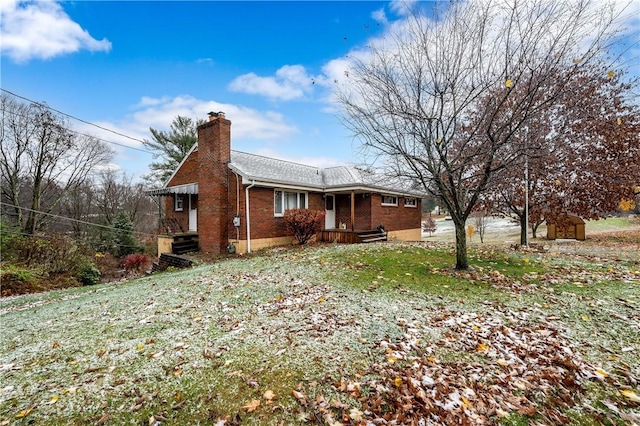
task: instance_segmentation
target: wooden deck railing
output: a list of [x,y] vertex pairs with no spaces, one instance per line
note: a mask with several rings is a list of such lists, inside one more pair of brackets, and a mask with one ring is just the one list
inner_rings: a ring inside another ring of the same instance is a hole
[[341,229],[329,229],[325,230],[322,230],[320,234],[320,240],[326,242],[335,242],[340,243],[351,244],[360,243],[361,241],[358,235],[358,231],[347,230]]

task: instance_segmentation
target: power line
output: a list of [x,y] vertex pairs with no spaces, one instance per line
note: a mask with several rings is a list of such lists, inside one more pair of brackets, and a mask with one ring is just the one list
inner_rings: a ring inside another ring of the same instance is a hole
[[[106,242],[102,241],[98,242],[91,241],[84,238],[78,239],[73,239],[78,243],[90,245],[104,245],[112,247],[118,247],[137,248],[140,246],[133,245],[119,244],[111,242]],[[27,236],[33,238],[37,238],[50,240],[54,238],[52,236],[32,234],[23,232],[16,232],[12,231],[2,230],[0,233],[4,235],[14,235]]]
[[[27,101],[31,103],[48,109],[57,113],[68,117],[81,122],[95,127],[100,129],[117,135],[134,141],[139,142],[144,144],[143,140],[129,136],[125,134],[115,131],[77,117],[70,114],[65,113],[40,102],[35,101],[0,87],[0,90],[9,94],[17,98]],[[138,148],[129,147],[133,149],[137,149]]]
[[[1,202],[0,201],[0,205],[9,207],[16,208],[26,211],[37,213],[39,214],[56,218],[68,220],[73,222],[80,223],[111,230],[121,230],[112,226],[99,224],[91,222],[71,218],[64,216],[54,214],[19,206],[14,205],[9,203]],[[157,237],[157,235],[138,231],[130,231],[133,233],[145,236],[153,237]]]
[[[78,135],[86,137],[95,139],[99,141],[111,144],[138,151],[154,155],[157,155],[154,152],[140,148],[130,146],[120,143],[113,141],[107,140],[96,136],[83,133],[70,128],[61,126],[67,131],[71,132]],[[0,111],[18,116],[26,119],[30,119],[30,117],[23,114],[18,113],[18,112],[6,109],[0,109]]]

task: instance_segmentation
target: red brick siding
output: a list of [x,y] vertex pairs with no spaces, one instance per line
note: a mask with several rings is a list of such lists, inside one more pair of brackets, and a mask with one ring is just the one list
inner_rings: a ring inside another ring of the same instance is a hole
[[[355,194],[355,204],[354,202],[355,212],[354,216],[355,222],[354,230],[367,230],[372,229],[371,222],[371,217],[370,194],[367,193]],[[346,224],[346,229],[351,229],[351,195],[347,194],[338,194],[336,197],[336,216],[338,224],[342,223]]]
[[382,196],[379,194],[372,194],[370,198],[371,202],[371,215],[373,228],[383,225],[387,231],[421,228],[421,202],[418,198],[416,207],[404,207],[404,197],[398,197],[398,206],[382,206]]
[[[229,210],[229,216],[227,221],[228,233],[228,237],[232,240],[239,239],[241,240],[246,239],[246,225],[245,204],[244,187],[242,184],[242,178],[229,170],[229,194],[228,198]],[[233,219],[236,214],[239,214],[240,218],[240,227],[236,228],[233,224]],[[240,190],[238,195],[237,189],[239,185]],[[237,202],[238,198],[239,195],[239,206]]]
[[[286,229],[283,217],[274,217],[274,188],[254,187],[249,190],[250,203],[251,239],[281,237],[290,235]],[[321,193],[307,193],[308,197],[308,208],[311,209],[324,211],[324,201]],[[244,187],[241,191],[242,206],[241,207],[242,222],[241,239],[246,239],[246,221],[244,199]],[[233,180],[235,186],[235,177]]]
[[174,176],[170,180],[167,186],[174,186],[186,184],[194,183],[198,182],[199,178],[198,159],[198,151],[196,150],[190,154]]
[[165,207],[165,223],[169,226],[171,233],[177,233],[182,231],[179,229],[175,229],[175,226],[171,225],[171,221],[168,219],[175,219],[179,224],[185,233],[188,229],[188,196],[184,195],[183,210],[181,211],[175,211],[175,195],[172,195],[164,197]]

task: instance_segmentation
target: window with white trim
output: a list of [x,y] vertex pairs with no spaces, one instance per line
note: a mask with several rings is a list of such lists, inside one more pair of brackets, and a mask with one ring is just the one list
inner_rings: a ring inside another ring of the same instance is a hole
[[417,207],[417,199],[415,198],[409,197],[405,197],[404,202],[404,206],[407,207]]
[[183,211],[184,203],[184,196],[181,194],[176,194],[175,197],[175,201],[174,210],[177,211]]
[[274,216],[283,216],[286,210],[300,208],[308,208],[308,198],[306,192],[296,192],[280,190],[275,189],[274,192]]
[[383,195],[382,198],[382,205],[385,206],[397,206],[398,204],[398,198],[397,196],[387,195]]

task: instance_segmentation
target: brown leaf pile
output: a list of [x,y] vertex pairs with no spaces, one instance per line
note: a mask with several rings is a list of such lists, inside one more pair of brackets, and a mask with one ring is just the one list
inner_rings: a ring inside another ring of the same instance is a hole
[[[365,384],[342,382],[334,385],[335,390],[358,400],[362,406],[355,413],[346,406],[335,402],[327,402],[321,394],[315,399],[314,409],[330,424],[338,424],[333,419],[339,419],[345,424],[422,425],[482,425],[497,424],[500,418],[516,413],[522,416],[533,417],[542,424],[566,424],[571,420],[560,411],[579,404],[585,380],[590,379],[613,382],[606,372],[597,369],[580,358],[557,329],[545,322],[532,322],[526,313],[511,311],[494,306],[483,315],[447,311],[437,314],[427,326],[400,320],[399,324],[405,328],[404,340],[393,343],[383,341],[378,344],[385,360],[372,364],[367,374],[376,378]],[[437,327],[443,330],[442,338],[435,344],[456,354],[456,359],[471,360],[466,362],[442,362],[433,356],[437,348],[421,346],[421,330]]]

